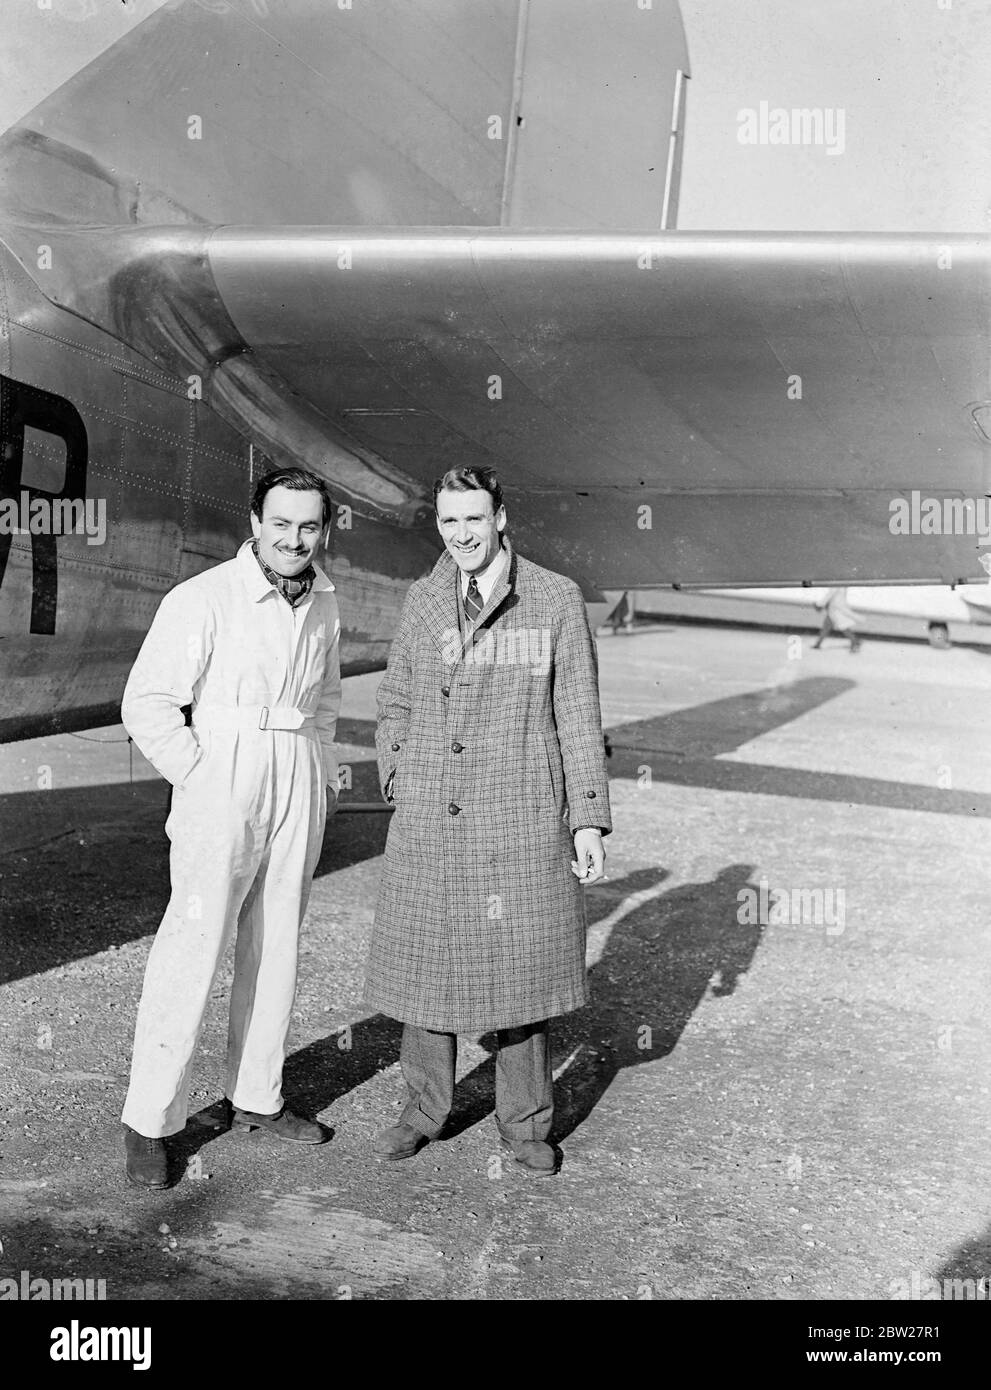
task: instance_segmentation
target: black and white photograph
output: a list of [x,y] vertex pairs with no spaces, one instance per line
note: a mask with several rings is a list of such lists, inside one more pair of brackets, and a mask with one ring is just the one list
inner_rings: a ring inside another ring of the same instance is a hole
[[991,288],[991,0],[0,0],[0,1296],[37,1369],[64,1361],[165,1371],[156,1318],[230,1340],[255,1302],[305,1357],[313,1302],[645,1303],[635,1327],[691,1348],[745,1326],[782,1371],[825,1361],[944,1364],[991,1294]]

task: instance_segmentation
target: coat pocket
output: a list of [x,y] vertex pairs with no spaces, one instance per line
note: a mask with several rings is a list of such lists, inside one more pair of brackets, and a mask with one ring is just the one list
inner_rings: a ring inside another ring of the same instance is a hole
[[405,772],[409,756],[407,747],[403,746],[397,757],[389,787],[389,796],[393,802],[397,804],[406,798]]
[[392,770],[386,782],[385,789],[385,798],[387,802],[394,803],[397,801],[397,780],[399,767],[398,762]]

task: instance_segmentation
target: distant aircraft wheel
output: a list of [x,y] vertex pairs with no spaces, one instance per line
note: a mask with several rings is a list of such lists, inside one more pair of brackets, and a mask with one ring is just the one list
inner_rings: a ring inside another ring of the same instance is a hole
[[930,622],[928,629],[928,639],[931,646],[938,649],[947,649],[951,647],[951,642],[947,624],[940,622]]

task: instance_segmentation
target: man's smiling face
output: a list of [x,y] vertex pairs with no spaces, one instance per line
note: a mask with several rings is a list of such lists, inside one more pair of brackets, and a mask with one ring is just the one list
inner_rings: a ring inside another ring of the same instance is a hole
[[502,532],[507,524],[504,506],[494,512],[492,496],[483,489],[461,490],[443,489],[437,495],[437,520],[438,528],[448,550],[463,572],[478,575],[486,569],[499,552]]
[[324,531],[322,501],[320,493],[275,486],[265,495],[261,520],[252,512],[251,519],[253,535],[257,540],[260,557],[276,572],[286,577],[292,577],[301,573],[316,556]]

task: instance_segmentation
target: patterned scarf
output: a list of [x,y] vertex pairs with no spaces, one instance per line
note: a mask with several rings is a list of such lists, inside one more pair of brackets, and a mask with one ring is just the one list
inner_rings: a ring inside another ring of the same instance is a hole
[[308,565],[299,575],[290,577],[284,576],[272,569],[260,556],[256,540],[252,544],[252,550],[265,576],[272,585],[277,588],[289,605],[294,608],[309,593],[316,576],[312,564]]

